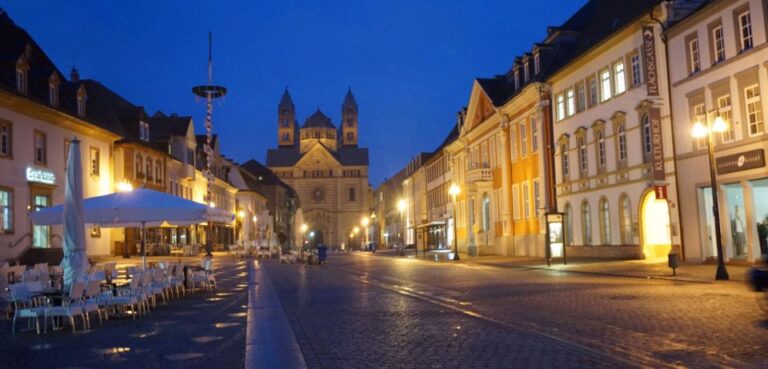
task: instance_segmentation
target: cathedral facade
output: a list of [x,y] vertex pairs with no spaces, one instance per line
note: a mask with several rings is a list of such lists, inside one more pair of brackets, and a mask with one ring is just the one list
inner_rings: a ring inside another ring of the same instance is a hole
[[321,242],[329,246],[359,245],[366,232],[362,229],[353,237],[355,227],[360,227],[361,219],[370,213],[368,173],[368,149],[358,147],[358,106],[350,89],[346,95],[341,107],[341,121],[338,127],[319,108],[300,125],[297,120],[295,106],[289,93],[286,89],[278,105],[277,124],[278,148],[267,150],[267,166],[282,180],[289,185],[298,193],[305,223],[308,227],[306,241]]

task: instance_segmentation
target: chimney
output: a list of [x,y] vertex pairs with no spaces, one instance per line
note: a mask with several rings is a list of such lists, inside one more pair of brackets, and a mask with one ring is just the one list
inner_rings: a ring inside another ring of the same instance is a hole
[[79,82],[80,77],[79,75],[79,71],[75,68],[73,67],[70,73],[70,81],[73,82]]

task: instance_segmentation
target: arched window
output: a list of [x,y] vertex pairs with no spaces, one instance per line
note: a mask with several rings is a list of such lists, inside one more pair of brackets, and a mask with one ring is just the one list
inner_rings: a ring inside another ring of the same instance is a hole
[[620,197],[619,204],[619,209],[621,229],[621,240],[622,244],[627,245],[634,243],[634,235],[632,221],[632,213],[631,206],[629,198],[625,193]]
[[604,135],[601,130],[596,132],[597,149],[598,163],[600,167],[604,167],[606,164],[606,152]]
[[285,141],[289,141],[289,135],[288,133],[284,133],[282,137],[282,140]]
[[561,164],[562,176],[564,180],[568,178],[569,176],[569,168],[568,145],[564,143],[564,144],[561,145]]
[[356,197],[355,188],[350,187],[348,193],[349,201],[353,202],[356,201]]
[[599,210],[600,240],[602,245],[611,245],[611,232],[610,215],[610,211],[609,204],[606,198],[601,198],[599,206]]
[[625,126],[622,122],[617,128],[618,132],[618,141],[619,161],[623,161],[627,160],[627,154],[626,131]]
[[642,143],[643,153],[645,158],[649,159],[651,154],[652,149],[651,132],[651,123],[648,114],[643,114],[641,118],[642,139]]
[[579,154],[579,159],[580,171],[585,175],[588,169],[586,141],[584,137],[580,137],[578,140]]
[[483,219],[482,217],[483,223],[482,222],[483,231],[487,233],[490,229],[490,199],[488,195],[484,193],[483,198],[483,205],[482,209],[483,213]]
[[581,207],[581,213],[582,235],[582,241],[583,245],[591,245],[592,241],[591,224],[591,212],[589,203],[587,200],[583,200]]
[[564,242],[566,246],[572,245],[573,241],[573,221],[571,205],[567,202],[564,207],[564,219],[565,237]]

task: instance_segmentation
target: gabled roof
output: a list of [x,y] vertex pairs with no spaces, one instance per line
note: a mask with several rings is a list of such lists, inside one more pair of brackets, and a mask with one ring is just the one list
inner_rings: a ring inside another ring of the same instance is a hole
[[256,160],[252,159],[239,166],[239,170],[243,171],[247,174],[250,174],[250,181],[247,175],[243,176],[249,187],[258,189],[259,186],[266,185],[279,186],[284,188],[289,191],[292,195],[297,196],[295,191],[291,187],[281,180],[268,168]]
[[[270,167],[293,167],[304,155],[300,152],[300,148],[290,148],[268,149],[266,164]],[[342,147],[335,151],[327,150],[338,161],[345,166],[365,166],[369,164],[368,148]]]
[[167,116],[159,111],[150,118],[150,128],[151,132],[150,137],[154,140],[168,140],[173,136],[183,136],[185,137],[189,128],[192,123],[192,117],[188,116],[180,116],[173,114],[171,116]]
[[332,124],[331,119],[321,112],[318,107],[318,110],[309,117],[305,122],[301,128],[330,128],[335,129],[336,127]]

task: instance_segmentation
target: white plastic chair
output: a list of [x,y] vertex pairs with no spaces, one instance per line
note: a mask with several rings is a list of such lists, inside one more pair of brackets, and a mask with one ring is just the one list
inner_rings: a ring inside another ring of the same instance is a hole
[[134,320],[141,308],[141,304],[139,299],[140,293],[140,289],[141,275],[134,275],[131,280],[130,285],[126,288],[117,289],[118,293],[117,296],[113,296],[104,302],[107,307],[122,308],[123,312],[127,308],[131,309],[133,318]]
[[[69,296],[63,300],[61,306],[49,306],[45,308],[45,319],[46,321],[45,328],[47,332],[47,319],[57,317],[68,318],[73,331],[76,331],[75,317],[80,315],[84,329],[88,327],[85,314],[81,305],[85,290],[85,282],[79,281],[74,281],[71,286]],[[56,330],[56,320],[52,319],[54,328]]]
[[40,307],[34,306],[34,300],[28,285],[19,282],[18,284],[10,285],[11,299],[14,306],[14,314],[12,324],[12,335],[15,334],[16,319],[20,318],[35,319],[36,330],[37,334],[40,334],[40,330],[39,317],[45,317],[45,307]]
[[90,313],[95,311],[98,314],[100,326],[103,322],[102,317],[102,307],[100,304],[100,299],[102,298],[101,289],[101,281],[96,279],[91,279],[86,282],[84,296],[80,303],[86,318],[88,328],[91,328]]

